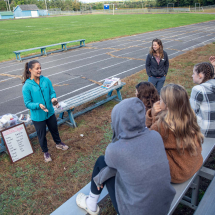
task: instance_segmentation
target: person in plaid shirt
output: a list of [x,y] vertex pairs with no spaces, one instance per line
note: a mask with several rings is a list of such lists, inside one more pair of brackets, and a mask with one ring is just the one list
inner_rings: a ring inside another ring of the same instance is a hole
[[199,85],[193,87],[192,90],[190,99],[190,103],[192,108],[196,114],[199,126],[200,126],[201,130],[205,137],[214,138],[215,138],[215,87],[214,70],[214,66],[213,68],[215,58],[213,56],[208,59],[212,62],[211,63],[205,62],[197,64],[194,66],[192,78],[194,83],[199,84]]

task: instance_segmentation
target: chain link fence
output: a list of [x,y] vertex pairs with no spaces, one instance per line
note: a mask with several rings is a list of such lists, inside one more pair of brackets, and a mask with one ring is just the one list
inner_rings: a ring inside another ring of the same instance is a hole
[[110,9],[108,10],[101,9],[97,10],[93,10],[91,6],[82,6],[79,11],[63,11],[62,12],[60,8],[49,9],[48,11],[48,15],[52,16],[59,15],[71,15],[90,14],[105,14],[109,15],[114,14],[134,14],[153,13],[171,13],[190,12],[215,12],[215,5],[206,6],[200,7],[201,6],[195,7],[156,7],[136,8],[117,8],[117,5],[115,6],[113,11],[113,4],[110,4]]

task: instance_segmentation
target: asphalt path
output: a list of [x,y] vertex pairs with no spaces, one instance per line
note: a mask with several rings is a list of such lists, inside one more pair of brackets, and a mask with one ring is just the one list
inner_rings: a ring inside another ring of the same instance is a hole
[[[109,40],[87,44],[86,47],[75,49],[65,52],[61,52],[42,57],[37,58],[40,62],[42,66],[42,74],[51,80],[53,84],[59,101],[67,99],[73,96],[84,92],[96,87],[98,85],[80,77],[84,76],[88,79],[98,81],[102,81],[106,78],[111,77],[116,77],[123,78],[140,71],[145,68],[145,60],[151,45],[151,41],[155,38],[159,38],[163,41],[164,50],[168,53],[169,59],[173,58],[195,48],[211,43],[215,41],[215,21],[208,22],[161,30]],[[17,76],[22,75],[26,61],[21,62],[11,61],[0,63],[0,116],[7,113],[19,114],[27,111],[23,101],[21,80]]]

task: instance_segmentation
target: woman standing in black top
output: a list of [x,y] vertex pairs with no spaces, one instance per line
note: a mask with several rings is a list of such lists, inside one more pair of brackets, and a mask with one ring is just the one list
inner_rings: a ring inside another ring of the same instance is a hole
[[159,94],[160,94],[160,91],[164,84],[168,70],[169,66],[169,62],[167,53],[163,50],[163,46],[161,40],[159,39],[155,39],[152,41],[152,45],[150,51],[150,52],[147,57],[146,62],[146,67],[147,75],[149,76],[148,81],[152,83],[156,88]]

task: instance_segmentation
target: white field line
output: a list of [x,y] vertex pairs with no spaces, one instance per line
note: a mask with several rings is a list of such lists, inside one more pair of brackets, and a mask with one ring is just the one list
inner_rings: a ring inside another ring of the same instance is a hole
[[[182,33],[184,34],[191,33],[191,31],[195,30],[195,31],[199,30],[202,31],[208,28],[210,28],[211,31],[211,27],[207,27],[201,28],[203,27],[196,28],[194,25],[193,29],[190,28],[186,28],[190,30]],[[167,33],[174,34],[177,32],[168,31]],[[137,35],[137,39],[139,37],[142,37],[142,33],[141,35]],[[164,30],[159,33],[165,32],[165,30]],[[165,37],[166,36],[168,35],[161,35]],[[149,32],[152,33],[154,32]],[[166,30],[168,30],[167,28]],[[148,36],[147,34],[146,36]],[[154,35],[153,36],[154,38]]]
[[212,38],[203,42],[200,43],[196,45],[194,45],[182,50],[183,51],[187,51],[191,49],[189,48],[191,48],[194,47],[192,48],[199,47],[201,46],[201,44],[205,44],[205,42],[207,42],[211,40],[215,40],[215,36],[214,38]]
[[[150,34],[148,33],[144,33],[139,35],[134,35],[126,37],[127,38],[131,37],[135,37],[135,39],[139,37],[141,37],[141,38],[145,36],[146,36],[144,39],[144,40],[151,39],[151,36],[147,35],[144,34]],[[162,32],[162,30],[158,32],[157,31],[155,32],[149,32],[153,34],[153,37],[156,37],[155,33],[156,34],[160,35]],[[165,37],[169,35],[170,34],[175,34],[175,32],[167,32],[167,33],[166,35],[162,35]],[[119,42],[116,40],[122,39],[120,38],[118,39],[115,40],[117,41],[111,41],[114,42]],[[126,43],[122,44],[118,45],[118,46],[126,44],[127,44],[129,43]],[[107,40],[109,41],[103,41],[105,42],[109,42],[112,40]],[[99,46],[94,46],[97,47],[101,47]],[[185,34],[184,31],[183,34]],[[123,38],[124,40],[126,39],[124,38]],[[131,41],[134,42],[136,41]],[[101,46],[103,45],[102,43]]]
[[[193,29],[190,27],[191,26],[184,27],[186,26],[182,26],[180,27],[179,27],[168,29],[159,30],[155,32],[150,32],[136,35],[129,36],[126,38],[131,37],[135,37],[135,39],[139,37],[145,36],[143,35],[145,34],[146,37],[150,35],[147,34],[153,34],[153,38],[155,35],[155,33],[161,34],[162,33],[166,33],[170,34],[169,33],[171,34],[179,32],[180,32],[182,31],[175,30],[177,31],[172,31],[172,29],[181,28],[189,29],[189,31],[187,32],[182,32],[184,33],[190,33],[190,31],[192,31],[194,29],[196,30],[200,29],[198,30],[203,30],[211,27],[206,27],[202,28],[201,26],[198,28],[194,26],[193,27]],[[193,24],[191,25],[196,25],[197,24]],[[120,37],[118,40],[121,39]],[[162,35],[165,36],[167,35]],[[151,39],[151,36],[150,37]]]
[[[65,81],[59,82],[52,85],[57,85],[65,82],[73,79],[79,78],[81,76],[77,76],[79,77],[76,77],[69,79]],[[3,102],[0,102],[0,104],[2,104],[13,100],[17,99],[21,97],[22,97],[24,96],[19,96],[17,97],[16,97],[12,99],[7,100]]]
[[[52,69],[56,67],[62,66],[76,62],[78,62],[88,59],[103,55],[107,55],[105,54],[108,52],[104,53],[88,57],[85,58],[80,60],[81,59],[73,61],[72,61],[65,63],[54,66],[49,67],[41,69],[43,70],[43,71],[48,69]],[[5,73],[4,74],[12,73],[11,72],[19,71],[19,69],[15,69],[17,70],[13,70]],[[5,80],[6,79],[2,80],[5,81]]]
[[[65,55],[69,53],[67,52],[63,52],[61,53],[55,53],[55,55],[48,56],[50,57],[48,58],[55,57],[61,55]],[[1,69],[5,68],[10,67],[18,64],[17,63],[18,62],[13,63],[13,65],[9,65],[6,67],[0,67],[0,69]],[[83,51],[83,49],[76,49],[78,50],[73,50],[72,53],[76,52]],[[39,60],[41,61],[44,59],[42,58]],[[24,66],[24,64],[26,63],[22,62],[23,66]]]
[[[114,66],[118,65],[122,63],[124,63],[128,61],[132,61],[130,59],[128,60],[126,60],[116,64],[114,64],[110,66],[102,68],[96,71],[98,71],[103,70]],[[80,76],[73,78],[60,82],[52,84],[55,85],[56,85],[67,82],[68,81],[74,79],[82,77]],[[22,96],[18,96],[18,97],[8,100],[5,101],[0,103],[1,104],[6,103],[4,102],[9,102],[9,101],[17,99],[21,97],[24,97]]]
[[[3,82],[16,78],[17,77],[12,77],[10,78],[1,80],[0,83]],[[0,72],[0,74],[1,74],[1,73]]]
[[[195,38],[195,39],[199,39],[199,38],[211,36],[213,34],[209,34],[199,37]],[[195,40],[193,39],[189,40],[182,43],[185,43]]]
[[12,99],[7,100],[0,103],[1,104],[5,103],[4,104],[7,102],[17,99],[21,97],[22,97],[24,96],[20,96],[16,97]]
[[103,70],[114,66],[117,65],[122,64],[120,63],[124,63],[128,61],[131,61],[131,59],[129,59],[124,61],[123,61],[119,63],[114,64],[106,67],[104,67],[96,71],[98,71]]
[[[174,28],[175,29],[183,29],[181,30],[186,29],[200,29],[203,27],[198,25],[202,24],[204,23],[197,23],[195,24],[188,25],[186,26],[182,26]],[[204,25],[210,27],[211,26],[215,26],[213,25],[208,25],[208,23]]]
[[[100,54],[88,57],[85,58],[80,60],[80,59],[73,61],[72,61],[65,63],[54,66],[49,67],[41,69],[44,70],[42,71],[49,69],[51,69],[57,67],[62,66],[76,62],[80,62],[80,61],[92,58],[97,57],[102,55],[106,55],[106,53],[101,53],[103,54]],[[16,71],[20,70],[18,69],[14,70],[13,70],[9,72],[3,74],[6,74]]]
[[[98,51],[99,50],[94,50],[92,51],[87,52],[79,54],[78,54],[74,56],[74,55],[61,58],[54,60],[53,60],[46,62],[42,62],[42,58],[40,61],[40,62],[42,65],[53,62],[66,59],[69,58],[76,57],[77,56],[86,54]],[[20,66],[22,66],[21,70],[22,68],[24,71],[24,67],[25,63],[24,63]],[[1,68],[0,69],[0,70],[4,68],[8,68],[7,67],[3,67]],[[17,71],[15,70],[14,70],[12,71]],[[10,66],[9,66],[8,67],[12,67]],[[17,66],[16,64],[15,66]]]
[[[50,76],[61,74],[72,70],[81,68],[82,67],[90,65],[104,61],[111,59],[112,57],[108,58],[106,58],[106,59],[95,62],[94,62],[87,64],[81,66],[66,70],[53,74],[45,76],[47,77],[52,77]],[[19,86],[23,85],[21,84],[19,84],[14,86],[0,90],[0,92],[3,91],[13,88]]]
[[[197,38],[192,39],[188,41],[182,42],[181,46],[183,44],[187,43],[187,42],[194,41],[195,40],[203,37],[208,37],[209,35],[205,35],[205,36],[197,37]],[[166,48],[170,48],[178,45],[174,45]],[[210,34],[211,35],[211,34]],[[182,51],[183,51],[183,50]]]

